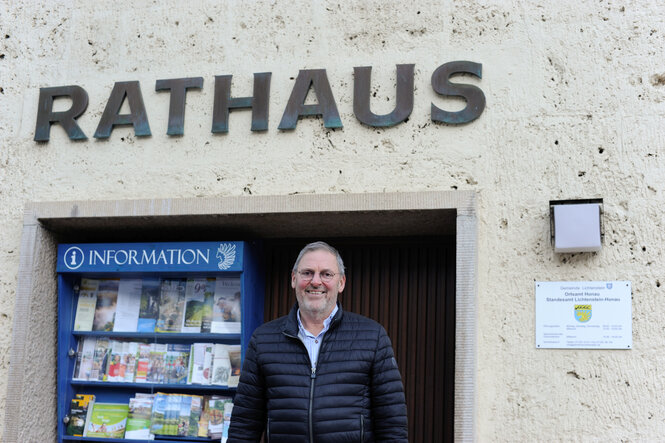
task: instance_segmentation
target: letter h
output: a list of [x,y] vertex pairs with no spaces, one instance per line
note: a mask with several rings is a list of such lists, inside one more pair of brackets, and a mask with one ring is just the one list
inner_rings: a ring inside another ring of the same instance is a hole
[[269,98],[271,74],[269,71],[265,73],[254,73],[254,81],[253,96],[232,98],[230,94],[232,75],[215,76],[215,85],[213,115],[212,133],[228,133],[228,127],[229,113],[231,109],[248,108],[252,108],[252,116],[251,131],[264,131],[268,129]]

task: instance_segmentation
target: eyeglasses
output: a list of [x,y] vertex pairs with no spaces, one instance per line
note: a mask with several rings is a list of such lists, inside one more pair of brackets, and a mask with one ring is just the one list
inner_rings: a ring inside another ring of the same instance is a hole
[[[303,281],[307,281],[308,282],[312,280],[316,274],[316,272],[311,270],[303,270],[301,271],[297,271]],[[330,282],[337,274],[330,271],[322,271],[318,273],[321,280],[326,283]]]

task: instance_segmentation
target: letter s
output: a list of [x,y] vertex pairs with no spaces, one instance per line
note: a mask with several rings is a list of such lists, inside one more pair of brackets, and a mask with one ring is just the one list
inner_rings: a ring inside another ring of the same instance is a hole
[[453,75],[465,73],[472,74],[479,78],[482,78],[482,64],[468,61],[453,61],[442,65],[437,68],[432,75],[431,83],[434,90],[439,95],[461,97],[467,101],[467,105],[462,111],[452,112],[441,110],[432,103],[431,106],[431,117],[432,121],[450,124],[461,124],[468,123],[478,118],[483,112],[485,105],[485,96],[481,89],[473,85],[452,83],[449,80]]

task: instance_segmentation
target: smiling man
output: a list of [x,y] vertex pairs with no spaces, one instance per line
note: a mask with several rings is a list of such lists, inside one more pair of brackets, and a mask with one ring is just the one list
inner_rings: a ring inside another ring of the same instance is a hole
[[343,261],[336,249],[322,241],[306,245],[298,256],[291,274],[291,282],[297,301],[289,315],[264,324],[255,331],[248,346],[235,399],[228,442],[259,442],[265,431],[265,442],[308,443],[359,442],[407,442],[407,417],[402,383],[390,340],[382,326],[370,319],[343,310],[337,299],[345,287],[346,279]]

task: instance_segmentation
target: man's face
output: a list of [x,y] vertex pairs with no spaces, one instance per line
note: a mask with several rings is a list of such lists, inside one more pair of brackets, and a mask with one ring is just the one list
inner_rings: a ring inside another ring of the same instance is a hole
[[[336,304],[338,293],[343,291],[345,284],[345,276],[340,275],[335,255],[325,250],[316,250],[307,253],[302,257],[296,272],[292,272],[292,283],[301,312],[321,319],[329,316]],[[321,275],[327,272],[336,274],[331,280],[326,282],[321,279]],[[313,273],[312,279],[304,278],[297,272],[309,271]]]

